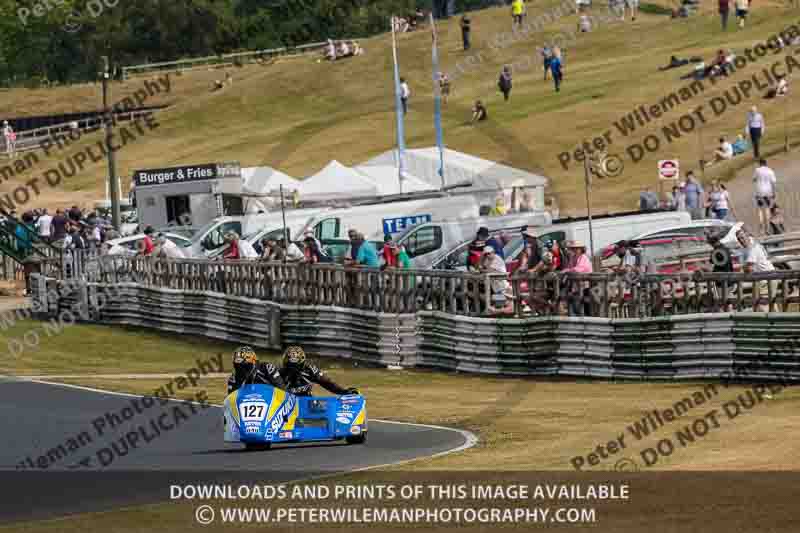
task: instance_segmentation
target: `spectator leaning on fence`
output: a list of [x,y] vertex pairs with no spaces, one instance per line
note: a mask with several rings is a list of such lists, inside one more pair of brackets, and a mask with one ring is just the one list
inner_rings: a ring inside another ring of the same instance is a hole
[[185,257],[182,251],[177,244],[168,239],[163,233],[159,233],[156,237],[157,249],[157,256],[172,259],[184,259]]
[[283,236],[277,240],[278,247],[280,250],[275,254],[283,256],[281,258],[288,262],[298,262],[304,260],[304,252],[293,242],[287,242],[286,238]]
[[[764,247],[743,229],[740,229],[737,233],[737,238],[743,249],[743,270],[747,273],[759,273],[776,271],[774,265],[772,264]],[[759,293],[762,299],[769,296],[769,286],[771,286],[773,294],[777,293],[778,284],[777,280],[754,282],[754,286],[757,283],[759,287]],[[769,311],[769,307],[768,303],[759,303],[758,310],[764,312]],[[756,297],[756,291],[753,289],[753,296]]]
[[395,240],[390,240],[385,243],[384,250],[384,267],[387,269],[410,269],[412,265],[409,257],[403,246],[399,245]]
[[[582,242],[573,240],[566,243],[566,247],[568,251],[568,258],[567,267],[562,271],[566,273],[577,273],[588,274],[593,272],[593,268],[591,262],[586,254],[586,247]],[[589,298],[591,297],[588,286],[588,282],[574,283],[570,289],[568,300],[568,308],[570,316],[582,316],[590,314],[590,309]]]
[[766,234],[768,229],[769,211],[774,203],[775,197],[775,188],[777,179],[773,170],[767,166],[767,160],[761,159],[758,166],[755,170],[753,177],[754,189],[754,196],[759,224],[761,234]]
[[222,259],[226,260],[236,260],[240,259],[239,248],[238,244],[239,236],[234,232],[230,232],[224,235],[223,240],[227,246],[227,247],[223,253]]
[[154,250],[155,246],[152,238],[155,233],[155,229],[151,226],[147,226],[144,231],[144,238],[138,242],[137,247],[137,255],[148,256],[152,254]]
[[380,268],[380,263],[377,251],[373,243],[366,241],[364,235],[359,232],[353,232],[355,237],[353,243],[353,247],[357,247],[357,251],[355,260],[349,259],[344,260],[346,265],[355,266],[360,266],[370,268]]
[[480,263],[480,271],[484,273],[498,275],[493,277],[490,282],[492,293],[492,300],[491,305],[489,313],[506,312],[511,304],[507,300],[511,297],[509,283],[506,278],[507,270],[504,260],[496,254],[495,249],[491,246],[485,246],[482,253],[482,257]]

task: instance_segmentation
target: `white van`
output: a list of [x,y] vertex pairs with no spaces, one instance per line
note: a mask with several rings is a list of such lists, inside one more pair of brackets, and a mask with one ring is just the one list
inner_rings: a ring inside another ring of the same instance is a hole
[[[187,257],[202,258],[218,255],[214,253],[225,246],[224,237],[227,233],[235,232],[249,241],[256,236],[263,230],[282,232],[284,218],[281,212],[241,216],[226,216],[215,219],[199,229],[188,227],[170,227],[163,230],[181,234],[191,234],[191,244],[183,250]],[[295,235],[305,227],[313,216],[329,209],[323,208],[317,209],[300,209],[286,212],[286,224],[292,235]]]
[[446,255],[456,247],[465,242],[472,242],[479,228],[486,227],[491,232],[505,230],[516,235],[523,226],[533,227],[548,226],[552,225],[552,218],[548,212],[529,212],[527,213],[516,213],[508,215],[425,223],[409,229],[396,238],[397,242],[404,246],[416,269],[428,269],[440,258]]
[[437,195],[417,200],[403,200],[361,205],[319,214],[308,226],[319,240],[338,239],[346,238],[350,230],[362,232],[367,240],[381,240],[385,234],[396,235],[415,225],[449,219],[477,219],[479,215],[479,204],[476,198],[470,195],[454,196]]

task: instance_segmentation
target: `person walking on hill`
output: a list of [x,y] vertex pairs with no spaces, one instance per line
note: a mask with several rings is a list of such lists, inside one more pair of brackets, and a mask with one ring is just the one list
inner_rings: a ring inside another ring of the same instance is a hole
[[686,207],[690,214],[693,220],[704,219],[704,203],[703,201],[704,189],[695,177],[693,171],[689,171],[687,174],[687,179],[684,191]]
[[750,134],[755,159],[760,159],[760,142],[765,130],[765,123],[763,115],[758,110],[756,106],[753,106],[747,116],[746,133]]
[[726,31],[728,22],[730,7],[730,0],[718,0],[719,11],[722,29],[724,31]]
[[560,49],[556,47],[553,50],[553,56],[550,63],[550,67],[552,72],[555,89],[556,92],[560,92],[560,88],[563,77],[562,66],[562,61],[561,56]]
[[439,82],[440,92],[442,104],[446,104],[450,93],[450,82],[449,78],[446,73],[441,72],[439,78]]
[[548,74],[550,70],[551,66],[552,58],[553,56],[551,48],[549,46],[545,46],[541,52],[543,61],[544,77],[545,82],[548,78]]
[[762,234],[767,234],[768,227],[770,216],[770,211],[775,202],[775,191],[777,179],[773,170],[767,166],[767,160],[761,159],[758,166],[755,170],[753,177],[755,202],[760,229]]
[[735,0],[736,16],[738,20],[738,24],[739,28],[744,28],[745,24],[745,20],[749,10],[749,0]]
[[512,87],[512,78],[511,71],[509,66],[504,66],[499,77],[498,84],[499,90],[503,93],[505,101],[508,101]]
[[471,22],[468,15],[465,13],[462,17],[460,22],[460,26],[462,35],[463,47],[464,51],[470,50],[470,40]]
[[512,0],[511,6],[512,14],[512,30],[521,27],[525,8],[524,0]]
[[404,78],[400,78],[400,85],[401,101],[404,115],[407,114],[408,108],[408,100],[410,96],[410,90],[408,85]]

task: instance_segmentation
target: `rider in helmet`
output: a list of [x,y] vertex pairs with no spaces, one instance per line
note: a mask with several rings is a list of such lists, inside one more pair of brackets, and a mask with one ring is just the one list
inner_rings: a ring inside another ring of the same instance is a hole
[[276,366],[268,362],[259,362],[255,352],[250,346],[241,346],[233,353],[233,366],[234,370],[228,381],[228,394],[238,389],[245,384],[266,384],[283,389],[285,389],[286,385],[279,372]]
[[344,388],[338,385],[325,375],[322,370],[307,361],[304,350],[298,346],[290,346],[284,351],[282,366],[279,370],[280,376],[286,384],[286,391],[299,396],[310,396],[314,383],[318,384],[334,394],[359,394],[358,390],[354,388]]

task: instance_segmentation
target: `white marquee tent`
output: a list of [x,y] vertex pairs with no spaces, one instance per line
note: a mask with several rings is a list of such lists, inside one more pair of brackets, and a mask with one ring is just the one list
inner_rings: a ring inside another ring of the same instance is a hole
[[243,188],[244,193],[259,194],[265,194],[278,192],[282,184],[287,192],[298,189],[301,182],[282,172],[269,167],[250,167],[241,169]]
[[[545,177],[489,160],[484,159],[450,149],[444,149],[444,169],[445,185],[453,185],[460,182],[469,181],[473,183],[472,187],[479,190],[518,187],[545,187],[549,181]],[[438,189],[443,185],[438,173],[439,165],[439,152],[437,147],[406,150],[404,155],[405,171]],[[390,150],[362,164],[361,167],[382,166],[397,166],[397,150]]]

